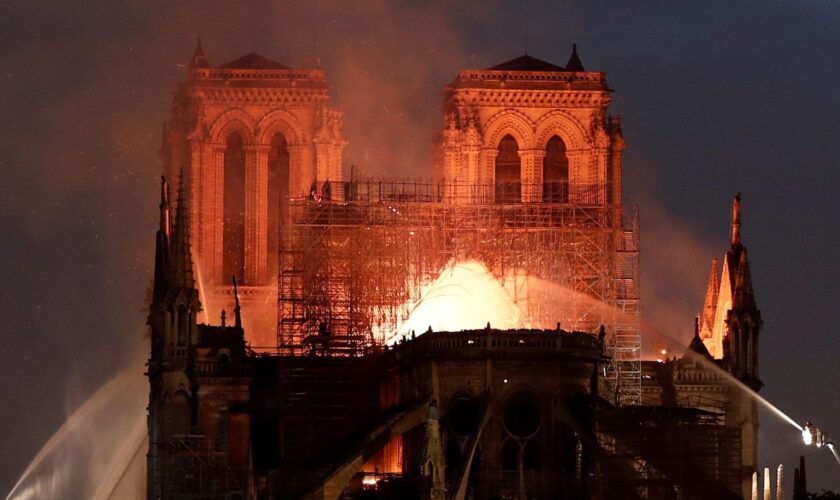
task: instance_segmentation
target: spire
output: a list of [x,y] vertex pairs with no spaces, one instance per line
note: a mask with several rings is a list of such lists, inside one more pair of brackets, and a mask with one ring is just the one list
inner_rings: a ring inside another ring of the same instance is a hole
[[443,500],[445,497],[445,471],[446,465],[440,436],[439,423],[439,418],[436,400],[433,399],[430,403],[428,411],[425,431],[421,470],[421,474],[427,477],[429,488],[421,498],[425,498],[431,500]]
[[169,263],[170,236],[171,222],[169,207],[169,191],[166,179],[162,175],[161,180],[161,186],[160,217],[159,228],[156,234],[155,267],[154,268],[153,301],[159,303],[162,301],[167,289],[167,271]]
[[171,288],[194,289],[193,265],[191,253],[190,228],[190,213],[184,186],[185,182],[185,176],[184,169],[182,169],[179,181],[177,208],[174,227],[172,231],[171,253],[172,259],[171,275],[172,281]]
[[717,259],[713,259],[712,261],[702,313],[701,322],[701,331],[711,333],[713,329],[718,299],[720,291],[720,273]]
[[566,71],[581,72],[585,71],[581,61],[577,53],[577,45],[578,44],[574,43],[572,53],[565,67]]
[[209,67],[209,63],[203,51],[200,37],[197,41],[197,46],[193,54],[190,64],[190,68],[205,68]]
[[753,285],[752,284],[750,266],[747,256],[747,251],[745,248],[740,251],[740,259],[737,265],[737,269],[734,281],[733,298],[733,309],[751,310],[756,308]]
[[234,310],[235,316],[235,327],[241,328],[242,324],[241,319],[241,312],[238,291],[235,274],[232,277],[234,292],[235,306]]
[[730,244],[734,249],[741,246],[741,236],[740,232],[741,226],[741,219],[740,215],[741,209],[741,194],[739,191],[734,198],[732,205],[731,215],[730,238]]
[[732,288],[733,296],[736,292],[736,283],[738,275],[740,271],[740,264],[745,258],[746,250],[741,241],[741,194],[739,191],[734,198],[732,203],[730,229],[730,248],[727,252],[725,262],[729,275],[730,285]]
[[159,206],[160,210],[160,215],[159,230],[167,238],[167,244],[171,233],[171,222],[169,198],[169,188],[165,176],[161,176],[161,201]]

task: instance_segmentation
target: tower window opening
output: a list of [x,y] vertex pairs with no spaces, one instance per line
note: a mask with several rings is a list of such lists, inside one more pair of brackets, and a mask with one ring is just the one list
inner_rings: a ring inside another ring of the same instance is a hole
[[238,281],[244,283],[245,251],[245,153],[242,138],[238,133],[234,132],[228,136],[224,157],[224,207],[223,236],[224,240],[223,273],[222,281],[227,282],[234,274]]
[[187,343],[187,332],[189,328],[189,313],[186,307],[182,305],[178,307],[177,316],[177,330],[178,346],[185,346]]
[[548,142],[546,148],[546,154],[543,160],[543,202],[552,203],[568,203],[569,197],[569,163],[566,151],[566,146],[564,142],[561,138],[554,136]]
[[283,227],[288,224],[289,212],[290,184],[290,157],[287,142],[284,136],[278,133],[272,137],[268,157],[268,256],[269,271],[266,276],[275,276],[277,271],[277,260],[282,247]]
[[506,135],[500,142],[495,165],[495,199],[496,203],[517,203],[521,201],[521,161],[519,155],[519,146],[515,139],[510,135]]

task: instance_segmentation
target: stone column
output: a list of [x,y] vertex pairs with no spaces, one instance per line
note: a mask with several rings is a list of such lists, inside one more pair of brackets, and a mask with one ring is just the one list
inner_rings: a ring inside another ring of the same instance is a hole
[[256,196],[256,217],[255,221],[256,233],[256,245],[257,253],[255,257],[256,268],[255,273],[256,284],[263,284],[267,278],[268,236],[268,210],[269,206],[268,193],[268,159],[270,148],[269,146],[256,146],[256,171],[257,177]]
[[608,149],[598,147],[594,149],[594,165],[595,183],[597,187],[597,191],[598,203],[606,203],[607,197],[607,191],[608,187],[607,182],[607,171]]
[[316,172],[315,179],[318,184],[318,192],[321,192],[323,183],[328,180],[330,171],[329,165],[330,145],[324,142],[315,142],[315,158]]
[[266,271],[267,263],[268,169],[268,146],[245,146],[245,283],[252,285],[261,284]]
[[519,153],[521,164],[522,196],[522,202],[538,202],[542,201],[542,184],[543,174],[542,169],[545,150],[532,150],[521,150]]
[[480,166],[479,173],[480,175],[478,179],[479,187],[478,197],[480,202],[487,203],[493,203],[495,199],[495,161],[498,154],[498,149],[494,148],[482,148],[481,153]]
[[340,201],[344,201],[343,169],[342,154],[346,143],[341,140],[335,140],[332,145],[331,151],[330,172],[330,176],[329,180],[333,182],[332,195],[333,200]]
[[224,176],[225,144],[214,144],[209,146],[211,156],[209,168],[205,177],[204,194],[204,208],[206,208],[205,227],[206,232],[204,258],[207,262],[203,264],[210,272],[210,280],[215,283],[224,283],[222,266],[223,260],[223,234],[224,212]]
[[480,153],[481,151],[479,146],[465,146],[462,151],[462,161],[465,163],[466,181],[468,183],[469,197],[467,201],[474,203],[478,200],[481,192],[480,187]]
[[567,156],[569,164],[569,179],[568,183],[569,195],[569,203],[587,204],[587,193],[592,184],[592,182],[588,166],[589,156],[586,151],[578,150],[572,150],[567,152]]
[[610,158],[610,163],[609,167],[611,172],[610,179],[611,200],[607,201],[620,208],[622,202],[622,158],[625,147],[623,139],[618,135],[611,143]]
[[444,164],[444,179],[448,186],[445,192],[445,201],[452,203],[458,203],[463,196],[462,187],[465,182],[460,162],[460,149],[457,144],[452,144],[443,146]]
[[302,166],[306,163],[304,159],[304,152],[307,148],[299,144],[288,145],[287,149],[289,153],[289,194],[290,200],[302,197],[307,197],[310,181],[308,173]]
[[202,215],[203,209],[202,203],[203,199],[202,193],[203,189],[203,177],[205,169],[204,160],[204,148],[202,143],[197,140],[190,140],[191,158],[189,169],[190,181],[190,187],[189,198],[191,217],[191,237],[193,257],[197,260],[196,265],[201,266],[201,258],[203,247]]

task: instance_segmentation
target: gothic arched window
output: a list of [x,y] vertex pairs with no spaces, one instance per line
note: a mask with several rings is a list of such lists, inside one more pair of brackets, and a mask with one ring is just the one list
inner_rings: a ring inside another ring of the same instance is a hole
[[569,162],[566,153],[566,147],[564,141],[560,138],[554,135],[548,142],[546,148],[546,154],[543,161],[543,201],[550,203],[567,203],[569,199]]
[[519,154],[519,148],[515,139],[510,135],[506,135],[499,143],[498,153],[495,164],[495,201],[498,203],[517,203],[521,201],[521,164]]
[[278,133],[272,137],[268,157],[268,252],[270,271],[267,276],[276,275],[277,259],[282,246],[283,227],[288,223],[289,211],[290,183],[290,157],[286,140],[282,134]]
[[223,283],[228,283],[235,274],[238,282],[244,282],[245,246],[245,153],[242,138],[238,133],[234,132],[228,136],[224,156],[224,210],[223,233]]

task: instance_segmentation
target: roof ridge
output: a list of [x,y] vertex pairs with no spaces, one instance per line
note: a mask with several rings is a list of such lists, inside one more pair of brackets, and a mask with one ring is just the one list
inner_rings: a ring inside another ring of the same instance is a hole
[[493,66],[486,69],[491,70],[526,71],[538,71],[563,72],[567,70],[562,67],[546,61],[537,58],[527,54],[515,58]]
[[291,68],[278,62],[267,58],[253,51],[245,55],[227,63],[219,66],[216,68],[223,69],[291,69]]

